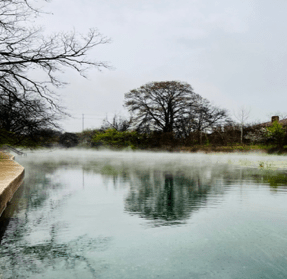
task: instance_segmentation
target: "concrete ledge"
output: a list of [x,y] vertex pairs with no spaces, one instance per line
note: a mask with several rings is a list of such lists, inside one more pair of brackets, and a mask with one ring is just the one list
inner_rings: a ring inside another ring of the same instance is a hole
[[4,152],[0,152],[0,217],[7,205],[7,204],[12,198],[14,194],[22,183],[24,178],[24,167],[12,160],[15,158],[11,154]]

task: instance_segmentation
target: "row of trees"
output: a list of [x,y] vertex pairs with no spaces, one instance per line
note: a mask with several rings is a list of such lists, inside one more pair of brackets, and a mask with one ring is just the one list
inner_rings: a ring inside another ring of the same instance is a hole
[[[65,84],[57,75],[69,67],[84,77],[86,69],[93,67],[100,69],[109,67],[107,63],[90,60],[87,56],[87,52],[98,45],[109,43],[109,39],[103,36],[96,30],[90,30],[86,36],[78,35],[74,32],[53,34],[48,37],[43,33],[41,28],[35,27],[33,20],[42,13],[33,6],[34,0],[0,0],[0,144],[6,143],[32,145],[60,135],[54,130],[59,128],[56,123],[65,113],[63,107],[59,105],[59,99],[55,90]],[[224,144],[231,141],[236,142],[237,132],[236,126],[231,120],[226,110],[214,106],[206,99],[196,93],[188,83],[176,81],[164,81],[162,82],[151,82],[126,93],[124,105],[132,115],[129,120],[115,118],[112,123],[106,122],[100,131],[94,132],[92,137],[95,144],[108,141],[109,138],[118,138],[114,141],[115,145],[121,141],[127,144],[136,145],[140,142],[150,145],[162,145],[163,143],[200,144],[212,141]],[[252,133],[245,136],[241,124],[240,129],[241,144],[244,140],[252,142]],[[77,141],[75,136],[70,140],[71,135],[66,135],[62,141],[70,142],[73,146]],[[36,70],[41,79],[35,75]],[[103,134],[108,129],[108,135]],[[126,132],[121,135],[117,132]]]
[[[32,144],[46,137],[54,136],[53,129],[58,128],[57,122],[64,114],[64,109],[59,104],[55,90],[65,84],[58,77],[58,73],[67,68],[73,69],[83,76],[86,69],[90,67],[103,68],[108,66],[105,62],[93,61],[87,58],[87,52],[99,44],[105,44],[110,41],[95,30],[90,30],[86,36],[79,36],[74,32],[53,34],[48,37],[43,33],[41,28],[35,27],[33,20],[42,13],[33,6],[34,0],[1,0],[0,5],[0,127],[1,132],[0,143],[25,144]],[[171,138],[183,139],[188,137],[194,131],[198,131],[198,140],[202,142],[202,133],[228,121],[227,112],[212,105],[205,99],[195,93],[188,83],[174,81],[149,83],[126,94],[125,106],[131,113],[131,120],[120,123],[122,127],[115,126],[115,130],[134,130],[138,133],[143,134],[160,133]],[[35,71],[42,76],[40,80],[34,75]]]
[[137,89],[132,90],[125,95],[125,105],[131,113],[131,117],[128,119],[115,115],[111,122],[107,119],[104,120],[101,128],[96,130],[87,130],[77,134],[67,133],[61,135],[58,139],[58,144],[68,147],[77,146],[92,146],[97,147],[104,146],[120,148],[126,147],[137,148],[166,148],[178,146],[187,146],[207,144],[218,145],[227,145],[236,143],[259,144],[275,144],[281,146],[287,143],[286,132],[278,122],[274,122],[272,126],[268,127],[264,127],[261,125],[244,125],[245,118],[241,117],[241,121],[238,125],[230,119],[226,110],[213,106],[210,102],[194,92],[191,86],[187,83],[175,81],[167,81],[165,82],[155,82],[144,85]]
[[95,131],[93,138],[94,145],[98,146],[102,144],[110,146],[121,147],[131,146],[152,147],[183,145],[191,146],[195,144],[199,145],[206,144],[220,145],[239,144],[274,144],[281,147],[287,143],[287,131],[278,122],[274,122],[272,126],[268,127],[254,124],[245,124],[249,112],[243,109],[237,117],[241,123],[234,123],[228,114],[227,110],[219,108],[213,105],[206,99],[195,93],[190,85],[184,82],[174,81],[166,81],[164,82],[152,82],[132,90],[125,95],[125,101],[124,106],[130,111],[131,115],[129,120],[117,116],[116,115],[110,123],[106,118],[100,131]]
[[[97,130],[92,130],[79,133],[79,142],[85,145],[94,146],[98,147],[103,145],[103,146],[119,148],[127,147],[136,148],[165,148],[181,146],[186,146],[191,147],[200,145],[211,146],[242,146],[241,136],[243,131],[243,145],[258,145],[262,148],[281,148],[287,144],[287,129],[277,122],[274,122],[270,127],[262,127],[262,125],[246,125],[244,130],[240,124],[229,125],[214,128],[211,133],[205,132],[191,132],[187,138],[177,138],[171,133],[163,133],[158,131],[154,131],[150,133],[145,133],[128,130],[118,130],[112,125],[108,127],[106,124],[104,128]],[[199,140],[199,134],[201,134],[200,141]]]
[[[159,131],[155,131],[148,133],[144,133],[139,131],[131,130],[131,122],[115,115],[111,122],[105,119],[101,128],[92,130],[86,130],[80,133],[54,133],[52,139],[47,136],[46,141],[42,142],[45,146],[82,147],[101,147],[124,148],[138,148],[142,149],[151,148],[162,148],[166,149],[186,146],[191,147],[199,145],[198,132],[191,132],[187,138],[177,138],[171,133],[164,133]],[[214,128],[211,133],[202,133],[202,144],[206,145],[225,146],[237,144],[241,145],[241,131],[244,131],[243,135],[244,144],[251,145],[257,144],[266,146],[267,148],[282,147],[287,144],[287,129],[275,121],[271,126],[253,125],[245,125],[244,130],[240,124],[234,125],[229,125]]]
[[193,89],[188,83],[176,81],[167,81],[163,82],[152,82],[144,85],[125,94],[125,101],[124,105],[131,114],[130,120],[115,116],[111,123],[106,119],[103,124],[101,131],[97,131],[93,138],[93,143],[97,146],[103,144],[121,147],[131,146],[150,147],[168,146],[186,143],[192,134],[196,134],[196,142],[201,144],[204,133],[210,132],[217,127],[224,125],[231,121],[226,110],[217,107],[213,105],[206,99],[195,93]]

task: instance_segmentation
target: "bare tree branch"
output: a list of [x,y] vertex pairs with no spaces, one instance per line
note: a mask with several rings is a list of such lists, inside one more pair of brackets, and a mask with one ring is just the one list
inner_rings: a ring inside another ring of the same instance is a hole
[[[86,70],[92,67],[99,69],[106,68],[110,68],[107,62],[92,60],[88,58],[87,53],[96,46],[106,44],[111,41],[95,29],[91,29],[86,36],[78,34],[74,31],[67,33],[60,33],[45,37],[41,28],[31,27],[31,24],[27,24],[31,19],[39,15],[40,11],[32,6],[32,1],[24,0],[1,0],[0,5],[0,88],[7,90],[13,89],[12,91],[17,92],[18,97],[29,95],[39,96],[45,99],[51,105],[57,108],[58,106],[55,100],[55,89],[65,85],[65,82],[59,79],[58,74],[69,68],[74,70],[84,77]],[[37,70],[44,74],[44,78],[40,81],[32,77],[31,70]]]

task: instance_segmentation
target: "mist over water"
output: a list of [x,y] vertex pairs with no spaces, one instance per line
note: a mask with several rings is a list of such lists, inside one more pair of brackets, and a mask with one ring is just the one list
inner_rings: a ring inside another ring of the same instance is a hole
[[10,205],[1,218],[0,274],[4,278],[226,278],[284,278],[287,274],[286,264],[287,256],[287,198],[286,157],[257,154],[206,154],[96,151],[88,150],[41,150],[34,152],[28,152],[27,157],[17,157],[16,161],[23,165],[26,171],[25,183],[17,192]]
[[217,166],[226,164],[243,167],[267,169],[287,171],[287,155],[268,155],[268,154],[252,152],[248,153],[234,153],[226,154],[214,153],[206,154],[198,152],[199,153],[182,153],[160,152],[145,152],[126,150],[128,151],[119,151],[103,150],[99,151],[88,149],[62,149],[58,150],[44,149],[37,151],[26,151],[27,157],[17,157],[17,160],[21,163],[32,161],[36,163],[46,162],[60,164],[66,164],[70,165],[77,164],[86,164],[96,161],[100,163],[115,165],[123,164],[128,165],[142,167],[149,167],[164,168],[172,166],[178,169],[186,168],[190,171],[189,164],[193,167],[200,167],[204,168],[215,164]]

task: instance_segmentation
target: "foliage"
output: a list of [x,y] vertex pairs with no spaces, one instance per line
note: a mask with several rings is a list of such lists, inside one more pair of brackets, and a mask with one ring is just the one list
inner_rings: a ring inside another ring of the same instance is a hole
[[238,143],[239,141],[239,130],[237,125],[234,125],[234,123],[230,124],[232,125],[227,125],[214,127],[212,132],[209,136],[209,138],[210,142],[214,145],[226,145],[231,142],[234,143]]
[[230,152],[248,152],[257,151],[255,152],[261,151],[270,153],[269,152],[275,147],[272,145],[240,145],[242,144],[226,145],[221,146],[219,145],[195,145],[197,144],[190,146],[182,146],[180,147],[180,151],[191,152],[204,152],[208,153],[215,152],[225,152],[223,153]]
[[143,136],[139,134],[135,131],[124,131],[122,132],[115,129],[108,129],[105,131],[96,133],[93,139],[93,142],[95,146],[99,146],[103,145],[105,146],[119,148],[128,147],[135,148],[140,145],[141,141],[143,140]]
[[277,121],[274,121],[271,126],[267,128],[266,134],[266,138],[270,141],[275,143],[276,144],[280,146],[283,146],[283,143],[286,132],[285,131],[281,124]]
[[97,129],[87,129],[79,133],[77,133],[77,135],[79,142],[79,146],[82,147],[92,147],[93,145],[93,141],[92,143],[93,138],[97,132],[101,131]]
[[40,129],[31,134],[24,135],[20,135],[14,132],[9,132],[4,129],[0,129],[0,146],[3,145],[19,146],[23,147],[34,148],[41,147],[46,146],[44,147],[49,147],[52,145],[57,143],[60,132],[56,130],[50,129]]
[[35,143],[35,146],[47,147],[51,147],[58,144],[59,140],[60,137],[62,133],[58,130],[57,130],[49,128],[45,129],[42,129],[37,131],[37,133],[34,133],[33,138],[32,138]]
[[0,128],[0,146],[5,144],[9,144],[13,145],[15,140],[15,137],[13,137],[13,133],[11,132],[9,132],[2,128]]
[[78,136],[74,133],[69,133],[65,132],[67,133],[62,134],[59,139],[59,143],[63,146],[68,148],[77,146],[79,141],[78,138]]
[[266,135],[267,129],[264,127],[260,127],[258,128],[250,129],[244,137],[244,139],[249,140],[251,144],[256,144],[265,143],[266,141]]

